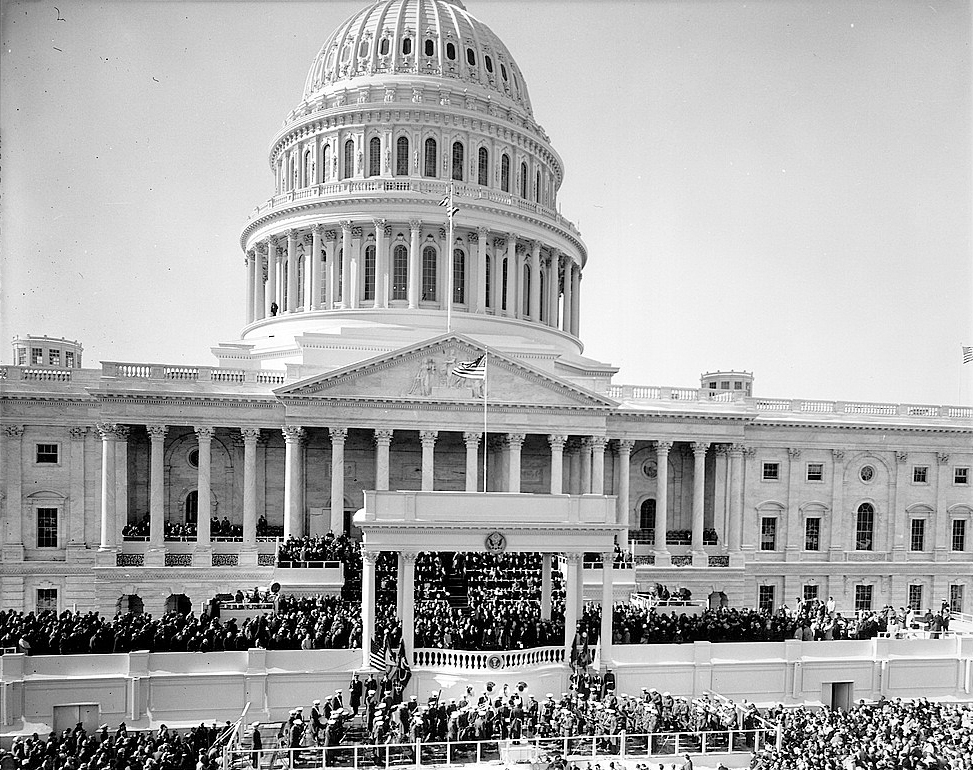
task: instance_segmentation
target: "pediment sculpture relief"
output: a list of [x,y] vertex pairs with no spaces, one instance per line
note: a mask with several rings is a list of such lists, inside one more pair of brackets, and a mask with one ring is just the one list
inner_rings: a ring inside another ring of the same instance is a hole
[[426,355],[422,359],[414,376],[412,384],[407,394],[414,396],[458,398],[482,398],[484,394],[484,381],[464,379],[452,373],[456,366],[465,361],[455,350],[448,349],[436,354]]

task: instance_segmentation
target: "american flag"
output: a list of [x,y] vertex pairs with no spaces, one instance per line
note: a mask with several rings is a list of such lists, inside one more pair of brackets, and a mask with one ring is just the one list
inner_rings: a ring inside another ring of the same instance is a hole
[[463,379],[476,380],[485,380],[486,376],[486,358],[485,354],[474,361],[462,362],[453,367],[452,374]]
[[963,360],[964,364],[968,363],[973,362],[973,346],[962,346]]
[[373,637],[370,646],[370,656],[369,660],[372,668],[382,671],[386,671],[390,666],[392,661],[386,640],[384,639],[380,642],[377,637]]
[[453,216],[459,212],[459,208],[452,205],[452,190],[450,190],[450,193],[443,198],[439,203],[440,206],[448,209],[448,216]]

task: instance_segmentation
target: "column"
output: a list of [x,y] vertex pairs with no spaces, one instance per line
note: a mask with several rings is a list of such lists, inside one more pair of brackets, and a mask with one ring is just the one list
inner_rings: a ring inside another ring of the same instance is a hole
[[349,306],[353,309],[358,309],[360,306],[362,265],[363,261],[362,246],[362,238],[363,232],[361,227],[353,226],[351,231],[352,237],[352,242],[350,268],[348,284],[348,293],[350,301]]
[[551,450],[550,494],[555,495],[562,494],[563,480],[563,452],[568,436],[552,434],[548,436],[548,440]]
[[491,265],[491,273],[490,304],[493,315],[498,316],[502,315],[502,304],[503,274],[502,269],[503,255],[500,249],[505,246],[505,239],[501,237],[496,237],[493,242],[494,250]]
[[362,573],[362,601],[361,606],[362,624],[361,650],[362,658],[361,668],[371,669],[370,654],[370,646],[375,634],[375,598],[376,576],[376,564],[379,553],[375,551],[363,550],[362,555],[363,562]]
[[374,439],[376,450],[376,470],[375,489],[378,491],[388,491],[389,487],[390,467],[390,447],[394,432],[391,430],[376,429],[374,432]]
[[544,552],[542,556],[542,593],[540,607],[541,620],[550,620],[551,612],[552,576],[551,572],[552,566],[551,553]]
[[565,662],[570,663],[573,643],[577,630],[580,609],[578,603],[578,587],[582,578],[581,572],[583,553],[573,552],[562,554],[567,564],[567,573],[565,583]]
[[833,464],[832,473],[832,484],[831,539],[829,551],[829,561],[844,561],[845,541],[845,533],[842,524],[847,515],[844,509],[843,496],[845,465],[845,453],[843,449],[832,449]]
[[[9,425],[4,427],[4,451],[6,455],[6,525],[0,520],[0,527],[4,527],[3,538],[3,561],[23,561],[24,555],[23,544],[23,436],[25,429],[23,425]],[[102,547],[105,548],[104,541],[105,513],[103,496],[102,531]],[[107,464],[103,458],[103,473]],[[110,488],[114,489],[114,479]],[[111,468],[115,467],[112,461]]]
[[504,315],[508,317],[516,317],[518,276],[516,248],[516,234],[512,233],[508,233],[506,243],[507,275],[505,298],[506,309]]
[[[787,469],[787,483],[784,515],[786,528],[785,551],[785,560],[795,561],[800,559],[800,552],[803,548],[799,492],[802,481],[802,467],[800,461],[801,449],[791,446],[787,451],[788,458]],[[791,596],[793,592],[789,590],[786,595]]]
[[559,290],[559,284],[558,265],[559,257],[557,252],[553,251],[547,260],[547,290],[548,296],[547,301],[546,322],[549,327],[558,328],[559,318],[558,308]]
[[592,489],[591,485],[592,477],[592,437],[584,437],[581,442],[580,451],[580,487],[579,494],[590,494]]
[[477,250],[476,283],[474,288],[475,304],[472,312],[480,313],[484,312],[486,308],[486,280],[487,246],[488,230],[482,227],[477,229]]
[[602,665],[610,664],[612,659],[613,607],[613,553],[609,551],[601,554],[602,566],[602,600],[601,604],[600,657]]
[[935,483],[936,487],[934,551],[933,555],[934,561],[946,561],[948,557],[949,537],[948,529],[949,515],[947,509],[947,490],[951,480],[949,463],[950,457],[949,453],[939,452],[937,456]]
[[[905,541],[908,518],[902,500],[903,492],[907,487],[908,481],[907,470],[908,452],[896,451],[895,456],[896,466],[893,478],[894,483],[892,497],[892,508],[891,515],[893,523],[892,542],[892,561],[903,561],[907,558]],[[832,511],[831,519],[834,520],[836,512]]]
[[246,324],[254,322],[255,302],[254,298],[256,281],[255,278],[255,256],[252,251],[245,254],[245,264],[247,268],[247,281],[246,306]]
[[420,438],[422,447],[421,464],[421,491],[427,491],[434,490],[434,451],[436,439],[438,435],[438,431],[424,430],[420,432]]
[[536,240],[531,243],[530,264],[529,310],[528,316],[531,321],[540,321],[541,315],[541,309],[540,305],[541,301],[540,287],[541,283],[540,274],[541,270],[540,261],[540,243]]
[[657,498],[655,536],[655,559],[656,566],[670,566],[671,562],[666,541],[666,535],[668,528],[668,463],[669,453],[672,447],[672,442],[656,441],[657,465]]
[[520,434],[508,433],[506,437],[508,452],[508,491],[512,493],[519,493],[521,490],[521,460],[522,448],[525,438],[525,434]]
[[88,428],[84,426],[70,428],[71,443],[70,476],[69,535],[68,548],[74,548],[83,549],[85,545],[85,492],[86,487],[85,470],[85,446],[88,433]]
[[130,431],[127,426],[119,425],[116,430],[117,440],[115,459],[115,521],[116,543],[120,543],[120,531],[128,522],[129,497],[128,492],[128,440]]
[[350,220],[345,220],[340,223],[342,231],[342,245],[340,269],[340,306],[343,310],[352,307],[351,298],[352,290],[351,261],[352,239],[352,224]]
[[255,280],[253,288],[252,301],[254,316],[254,321],[262,320],[266,316],[265,307],[265,290],[264,267],[264,259],[261,248],[255,247],[252,252],[254,263]]
[[415,579],[415,562],[417,553],[408,551],[398,553],[403,566],[403,596],[401,617],[402,627],[402,637],[405,647],[407,660],[411,666],[413,660],[414,640]]
[[607,443],[607,438],[603,436],[596,436],[590,438],[590,444],[592,453],[591,462],[591,493],[597,495],[604,495],[605,447]]
[[309,308],[305,302],[305,309],[318,310],[322,307],[322,284],[321,275],[322,263],[321,259],[323,226],[317,224],[312,226],[312,242],[310,260],[309,259],[311,288]]
[[573,308],[572,293],[573,289],[573,285],[571,276],[573,263],[569,258],[565,256],[564,261],[562,283],[562,291],[563,293],[561,330],[571,334],[573,327],[572,312]]
[[741,554],[741,543],[743,508],[743,445],[734,444],[729,447],[730,457],[730,486],[728,545],[728,549],[731,556],[731,567],[733,557]]
[[298,276],[299,272],[297,260],[297,250],[298,232],[293,229],[287,231],[287,286],[286,309],[288,313],[292,313],[296,311],[298,306],[299,292]]
[[305,431],[300,426],[284,426],[282,430],[285,442],[284,512],[284,539],[303,536],[303,513],[301,493],[302,447],[301,442],[305,435]]
[[374,219],[373,223],[375,230],[375,246],[376,250],[374,308],[387,308],[389,291],[389,258],[385,235],[386,219]]
[[465,491],[470,492],[474,492],[478,491],[478,475],[479,463],[478,450],[479,444],[482,438],[482,433],[478,432],[464,432],[463,436],[466,448],[466,468]]
[[337,243],[337,234],[335,230],[329,230],[326,234],[329,239],[328,256],[326,260],[325,268],[327,277],[325,291],[325,302],[327,310],[332,310],[336,308],[338,303],[338,295],[337,291],[338,281],[338,259],[339,247]]
[[344,452],[348,431],[347,427],[329,427],[328,430],[331,441],[331,502],[330,531],[336,535],[341,535],[344,531]]
[[[116,467],[116,459],[117,425],[109,423],[101,423],[96,426],[102,440],[101,508],[101,529],[99,550],[109,550],[115,547],[117,540],[115,499],[116,489],[115,471]],[[11,522],[10,542],[14,544],[22,542],[20,516],[14,516]],[[21,510],[18,504],[17,511]]]
[[164,442],[167,431],[167,425],[148,425],[146,429],[150,437],[150,497],[149,504],[150,526],[150,539],[149,550],[160,551],[164,548]]
[[268,277],[266,285],[265,300],[265,317],[271,317],[272,313],[272,305],[279,304],[277,300],[277,249],[275,239],[271,237],[267,241],[266,247],[267,251],[267,265]]
[[567,494],[580,494],[580,456],[582,447],[581,447],[579,438],[569,441],[565,448],[565,452],[567,457],[567,469],[568,473]]
[[206,426],[200,426],[194,428],[198,441],[197,520],[197,534],[196,541],[197,547],[208,548],[211,544],[211,532],[210,521],[212,516],[211,493],[211,442],[215,432],[214,428]]
[[243,549],[256,549],[257,501],[256,449],[261,430],[257,428],[240,428],[244,444],[243,515]]
[[409,267],[408,284],[408,305],[409,309],[417,308],[419,304],[421,274],[420,245],[421,220],[413,219],[409,221],[410,231]]
[[572,295],[571,299],[572,305],[571,318],[572,322],[571,327],[571,332],[573,336],[578,337],[580,330],[580,294],[581,272],[580,265],[574,265],[571,272],[572,288]]
[[703,545],[705,476],[705,465],[706,453],[709,447],[709,442],[691,442],[694,461],[692,512],[691,545],[694,566],[707,566],[707,557]]
[[631,517],[630,504],[630,472],[631,452],[635,444],[634,440],[622,439],[617,442],[616,449],[618,458],[619,480],[617,511],[617,522],[622,528],[619,540],[619,546],[624,552],[628,552],[629,545],[628,538]]

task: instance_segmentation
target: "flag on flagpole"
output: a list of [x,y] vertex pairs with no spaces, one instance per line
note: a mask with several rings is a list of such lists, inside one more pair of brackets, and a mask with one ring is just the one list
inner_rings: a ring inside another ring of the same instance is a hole
[[395,663],[396,674],[402,687],[405,688],[411,678],[411,668],[408,663],[406,649],[403,641],[401,640],[397,657]]
[[962,346],[963,360],[964,364],[968,363],[973,362],[973,346]]
[[486,376],[486,356],[484,354],[474,361],[462,362],[456,365],[452,370],[452,374],[463,379],[474,380],[485,380]]
[[459,212],[459,208],[452,205],[452,192],[451,192],[438,203],[442,207],[447,208],[448,212],[447,213],[448,216],[453,216]]
[[391,664],[391,658],[386,640],[379,642],[378,637],[373,637],[371,642],[369,663],[372,667],[378,670],[387,671]]

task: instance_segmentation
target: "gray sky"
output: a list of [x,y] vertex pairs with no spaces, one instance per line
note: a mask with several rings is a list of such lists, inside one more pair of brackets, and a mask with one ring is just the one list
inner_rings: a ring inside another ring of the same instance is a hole
[[[969,2],[855,1],[519,2],[468,0],[467,7],[503,39],[526,76],[535,112],[564,161],[567,174],[559,195],[562,212],[579,224],[590,253],[582,288],[582,333],[587,355],[621,366],[617,383],[694,386],[701,372],[722,367],[752,370],[761,396],[973,404],[973,364],[961,366],[960,345],[973,345],[973,260],[971,256],[971,18]],[[250,211],[273,192],[266,151],[283,118],[300,100],[307,69],[330,32],[364,2],[54,2],[44,2],[3,2],[0,119],[2,134],[2,328],[6,336],[30,333],[81,339],[89,367],[102,360],[211,364],[210,346],[237,338],[243,324],[246,275],[238,237]]]

